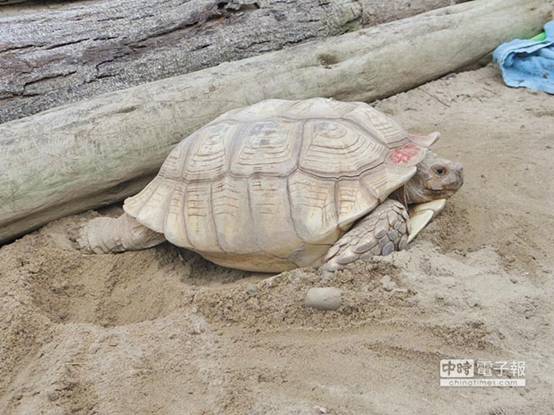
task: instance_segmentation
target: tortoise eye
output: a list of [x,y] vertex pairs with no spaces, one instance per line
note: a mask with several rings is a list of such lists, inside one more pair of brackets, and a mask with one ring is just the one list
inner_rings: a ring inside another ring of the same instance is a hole
[[443,176],[447,174],[448,171],[446,167],[442,166],[435,166],[432,168],[435,174],[439,176]]

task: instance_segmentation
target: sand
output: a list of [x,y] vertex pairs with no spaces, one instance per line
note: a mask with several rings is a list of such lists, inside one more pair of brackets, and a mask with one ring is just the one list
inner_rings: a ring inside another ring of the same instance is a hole
[[[73,247],[77,229],[86,219],[101,214],[117,215],[119,206],[59,220],[0,249],[0,414],[299,414],[554,414],[553,336],[554,208],[553,175],[554,117],[552,96],[505,88],[493,67],[453,75],[375,104],[417,134],[440,129],[443,135],[435,150],[442,155],[463,162],[467,181],[445,210],[407,250],[367,262],[359,262],[324,283],[343,290],[343,305],[336,311],[325,312],[306,308],[303,303],[307,289],[323,285],[316,269],[295,270],[273,277],[223,269],[167,244],[149,250],[115,255],[84,255]],[[527,388],[439,388],[439,359],[452,357],[526,362]]]

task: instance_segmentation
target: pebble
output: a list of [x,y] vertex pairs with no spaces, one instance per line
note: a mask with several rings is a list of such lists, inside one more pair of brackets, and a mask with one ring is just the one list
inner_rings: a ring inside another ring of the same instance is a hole
[[381,279],[381,283],[385,291],[391,291],[397,288],[397,284],[393,281],[391,280],[390,276],[386,275]]
[[58,400],[60,398],[60,394],[59,392],[55,390],[52,390],[47,392],[47,396],[48,400],[53,402],[54,401]]
[[331,287],[320,287],[309,289],[306,295],[305,300],[305,306],[313,308],[320,310],[327,310],[325,311],[337,310],[341,306],[341,302],[342,290],[337,288]]
[[249,284],[246,290],[248,295],[252,297],[256,296],[256,295],[258,291],[257,286],[254,284]]

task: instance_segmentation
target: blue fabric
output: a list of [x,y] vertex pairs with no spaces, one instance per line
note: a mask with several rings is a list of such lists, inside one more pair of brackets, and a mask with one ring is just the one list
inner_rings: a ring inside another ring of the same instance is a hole
[[500,66],[505,83],[509,86],[514,87],[525,87],[534,90],[538,90],[546,92],[550,94],[554,94],[554,20],[545,26],[546,39],[543,41],[523,40],[517,39],[507,43],[503,44],[496,49],[493,55],[494,61]]

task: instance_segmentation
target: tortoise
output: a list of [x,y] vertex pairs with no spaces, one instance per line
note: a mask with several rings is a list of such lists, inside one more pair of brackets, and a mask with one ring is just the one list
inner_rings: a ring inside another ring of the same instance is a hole
[[[155,178],[138,194],[123,201],[124,214],[118,218],[101,217],[91,220],[81,229],[80,247],[97,254],[149,248],[165,241],[196,252],[211,262],[227,267],[250,271],[279,272],[299,267],[323,265],[325,271],[333,272],[356,260],[406,249],[408,242],[444,207],[444,201],[458,190],[464,182],[462,164],[437,157],[429,148],[439,137],[439,133],[424,135],[409,134],[388,116],[361,102],[343,102],[323,97],[296,101],[273,99],[227,112],[186,138],[173,148]],[[409,219],[408,206],[420,204]]]

